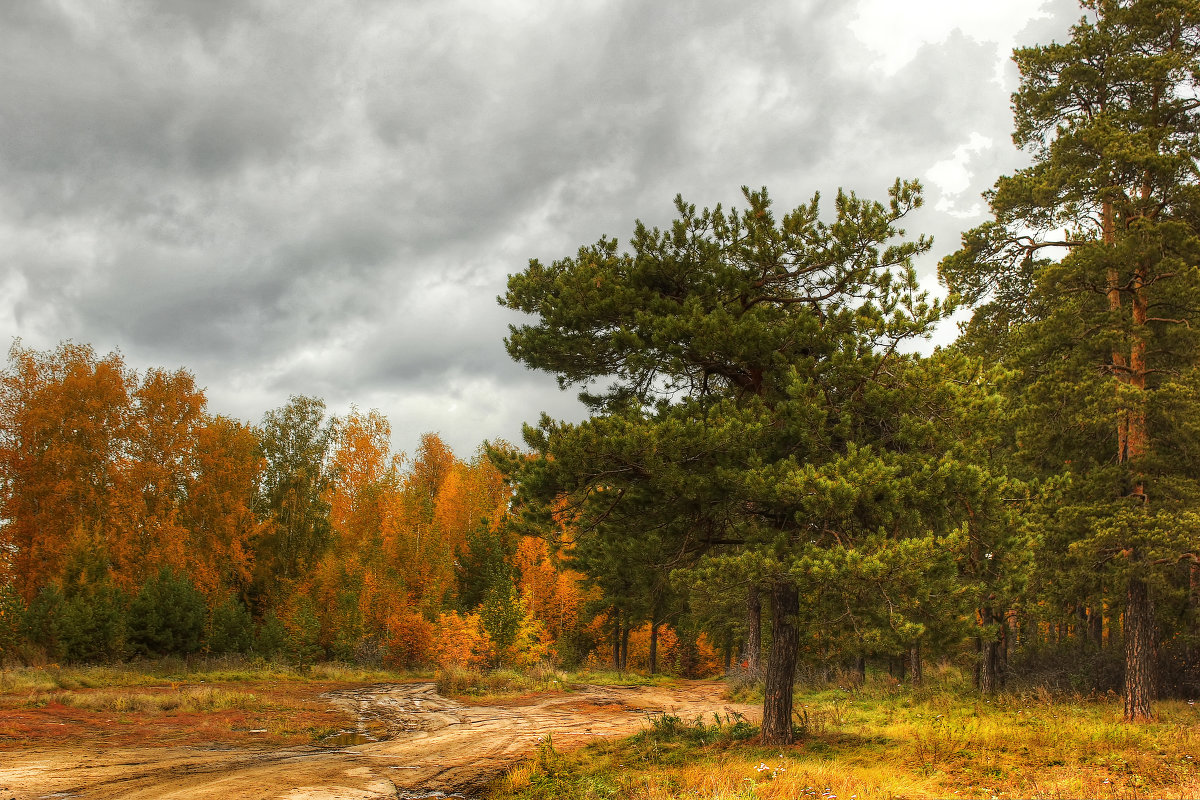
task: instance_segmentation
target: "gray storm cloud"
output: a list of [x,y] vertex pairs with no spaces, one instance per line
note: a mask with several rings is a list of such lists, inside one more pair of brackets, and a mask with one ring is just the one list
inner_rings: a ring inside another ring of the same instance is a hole
[[[1020,159],[1009,143],[1008,87],[996,83],[997,45],[959,32],[916,48],[913,59],[892,74],[871,67],[875,56],[850,32],[853,4],[776,2],[745,9],[725,2],[624,3],[310,2],[30,0],[0,5],[0,332],[40,348],[68,338],[122,351],[133,366],[187,366],[207,388],[212,409],[253,420],[294,393],[322,395],[333,409],[377,407],[391,418],[398,446],[409,448],[423,430],[438,430],[464,455],[486,437],[518,438],[521,420],[581,413],[549,376],[530,374],[508,360],[501,341],[514,317],[494,304],[507,274],[522,269],[528,258],[555,259],[605,234],[627,238],[635,218],[666,225],[676,192],[701,205],[738,203],[740,185],[767,185],[781,207],[842,185],[876,197],[898,176],[919,177],[980,135],[995,145],[963,154],[966,188],[929,186],[929,203],[910,228],[935,234],[943,254],[973,220],[953,215]],[[1029,42],[1061,36],[1076,7],[1057,0],[1021,34]]]

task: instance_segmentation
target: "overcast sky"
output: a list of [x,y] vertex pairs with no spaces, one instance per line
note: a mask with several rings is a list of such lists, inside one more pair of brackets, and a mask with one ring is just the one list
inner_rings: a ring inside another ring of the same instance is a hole
[[920,178],[928,203],[908,228],[935,236],[935,252],[920,268],[933,287],[936,260],[956,247],[961,231],[984,219],[979,193],[1024,161],[1011,141],[1012,46],[1062,40],[1080,12],[1074,0],[793,0],[787,2],[552,0],[22,0],[0,3],[0,338],[45,350],[66,338],[121,352],[131,367],[187,367],[207,389],[210,410],[255,422],[294,393],[321,396],[333,411],[378,408],[391,419],[395,447],[411,452],[421,432],[437,431],[464,457],[488,437],[519,441],[520,424],[542,412],[577,419],[575,394],[509,360],[501,343],[514,316],[496,304],[507,274],[522,270],[530,257],[553,261],[606,234],[628,240],[635,219],[669,225],[676,192],[698,205],[738,204],[741,185],[768,186],[780,211],[841,186],[880,199],[896,177]]

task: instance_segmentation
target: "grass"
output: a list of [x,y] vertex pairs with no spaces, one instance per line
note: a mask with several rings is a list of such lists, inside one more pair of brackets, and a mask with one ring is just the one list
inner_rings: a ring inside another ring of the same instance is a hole
[[1200,707],[1179,700],[1158,703],[1158,722],[1129,726],[1121,721],[1121,701],[1115,697],[1054,697],[1043,692],[1003,695],[989,701],[974,697],[952,675],[940,685],[913,691],[878,680],[864,687],[797,692],[796,703],[797,744],[785,748],[761,746],[755,729],[738,720],[682,720],[660,716],[640,735],[563,754],[544,744],[537,757],[511,771],[493,789],[500,800],[546,798],[663,800],[667,798],[868,800],[887,798],[1117,798],[1200,797]]
[[620,672],[613,670],[582,670],[577,672],[567,674],[567,680],[572,683],[603,686],[634,686],[663,685],[671,683],[677,679],[657,673],[653,676],[630,672]]
[[185,682],[229,683],[269,681],[326,682],[353,682],[366,683],[429,678],[432,673],[401,672],[342,664],[337,662],[319,663],[302,670],[292,666],[269,660],[229,656],[194,659],[166,658],[155,661],[137,661],[113,665],[46,666],[0,669],[0,696],[33,691],[172,685]]
[[85,692],[62,690],[31,695],[16,707],[43,708],[55,704],[84,710],[144,713],[174,711],[198,713],[235,709],[252,710],[262,708],[263,702],[257,694],[214,687],[176,686],[162,691],[138,692],[116,689],[103,689]]
[[533,694],[569,690],[568,674],[539,665],[524,671],[501,669],[487,672],[475,669],[449,668],[439,670],[434,679],[439,693],[446,697],[477,703],[483,703]]
[[347,686],[430,677],[330,663],[299,670],[273,662],[236,658],[168,659],[104,666],[48,666],[0,670],[0,750],[40,744],[116,746],[165,743],[189,744],[202,742],[252,746],[312,743],[354,725],[355,718],[319,697],[322,692]]
[[502,669],[483,671],[477,669],[449,668],[439,670],[434,679],[440,695],[474,703],[483,703],[548,692],[571,691],[573,687],[580,685],[619,686],[643,686],[668,684],[675,679],[661,675],[647,676],[636,673],[598,670],[586,670],[571,672],[557,670],[545,665],[535,665],[524,670]]

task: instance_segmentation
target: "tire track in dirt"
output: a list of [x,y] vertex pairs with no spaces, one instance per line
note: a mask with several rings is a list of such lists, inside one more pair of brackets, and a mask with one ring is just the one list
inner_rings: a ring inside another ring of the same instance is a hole
[[575,691],[486,705],[466,705],[440,696],[432,683],[384,684],[330,692],[321,697],[356,716],[356,727],[328,745],[249,750],[238,748],[146,747],[90,751],[65,746],[5,754],[0,766],[0,800],[74,797],[102,800],[118,798],[168,800],[282,798],[289,800],[365,800],[376,798],[474,797],[502,771],[535,751],[541,737],[551,736],[557,749],[579,746],[601,737],[626,735],[644,727],[650,714],[671,713],[687,720],[732,712],[755,720],[758,709],[723,701],[723,685],[717,682],[688,682],[662,687],[576,687]]

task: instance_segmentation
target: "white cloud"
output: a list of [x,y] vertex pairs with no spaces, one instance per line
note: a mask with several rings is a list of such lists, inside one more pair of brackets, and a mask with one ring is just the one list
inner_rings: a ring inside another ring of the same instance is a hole
[[952,156],[934,163],[925,173],[925,179],[939,190],[940,196],[934,207],[938,211],[963,219],[977,217],[982,211],[981,205],[977,200],[965,209],[959,206],[961,196],[972,184],[975,174],[970,168],[972,159],[993,146],[992,138],[973,130],[968,141],[955,149]]
[[1017,42],[1017,36],[1030,21],[1047,15],[1042,9],[1047,0],[924,0],[920,2],[898,2],[894,0],[860,0],[857,14],[849,28],[858,39],[869,47],[877,57],[872,66],[886,75],[893,75],[913,59],[922,45],[943,42],[955,29],[978,41],[995,42],[998,46],[998,60],[1001,67]]

